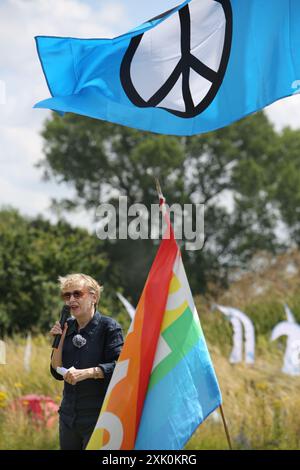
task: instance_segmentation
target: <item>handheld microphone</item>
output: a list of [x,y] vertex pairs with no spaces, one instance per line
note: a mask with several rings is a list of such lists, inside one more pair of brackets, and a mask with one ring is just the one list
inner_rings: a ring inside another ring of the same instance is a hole
[[[70,315],[70,306],[66,305],[64,305],[61,311],[61,316],[59,321],[62,329],[63,330],[65,322],[67,321],[67,319]],[[56,334],[52,345],[52,349],[53,348],[57,349],[58,348],[61,337],[61,335],[60,334]]]

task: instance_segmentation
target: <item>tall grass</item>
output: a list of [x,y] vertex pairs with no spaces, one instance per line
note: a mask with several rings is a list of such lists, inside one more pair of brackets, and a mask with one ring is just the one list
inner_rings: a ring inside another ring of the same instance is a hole
[[[298,449],[300,445],[300,397],[298,392],[300,384],[300,378],[288,376],[280,372],[282,358],[276,351],[270,352],[264,345],[260,345],[260,352],[255,364],[251,366],[242,364],[230,365],[226,358],[215,348],[211,348],[211,354],[222,392],[224,411],[234,449]],[[221,417],[217,423],[210,416],[197,430],[187,445],[187,449],[229,449]]]
[[[258,337],[257,360],[253,366],[241,365],[230,365],[225,355],[218,346],[210,344],[209,348],[222,391],[224,410],[234,449],[296,449],[300,447],[300,398],[299,394],[300,378],[290,377],[280,373],[282,354],[274,345],[269,345],[263,337]],[[7,340],[7,365],[0,367],[0,449],[58,449],[58,433],[57,424],[48,429],[42,424],[37,423],[20,410],[12,410],[10,403],[21,396],[32,393],[50,396],[59,404],[62,391],[62,384],[51,377],[49,371],[49,363],[50,343],[45,337],[39,336],[33,339],[33,350],[30,373],[26,373],[23,368],[23,355],[26,341],[19,337]],[[186,449],[228,449],[223,423],[214,416],[207,419],[198,429],[187,444]]]
[[7,364],[0,366],[0,449],[21,449],[25,450],[30,449],[58,449],[58,436],[57,421],[52,428],[47,428],[43,422],[38,422],[35,420],[19,407],[16,408],[12,406],[20,397],[29,394],[34,394],[47,396],[51,398],[59,405],[62,392],[62,383],[53,379],[49,372],[50,342],[47,338],[40,336],[35,337],[33,341],[31,364],[31,369],[29,373],[24,370],[23,360],[25,345],[25,339],[17,336],[6,341],[6,346]]

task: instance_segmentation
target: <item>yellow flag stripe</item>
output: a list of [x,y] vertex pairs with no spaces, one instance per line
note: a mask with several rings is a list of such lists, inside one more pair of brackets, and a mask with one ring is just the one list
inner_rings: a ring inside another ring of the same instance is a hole
[[180,282],[175,274],[174,273],[169,287],[169,294],[172,294],[179,290],[181,287],[181,286]]
[[188,303],[185,299],[184,301],[178,308],[170,310],[165,311],[165,312],[162,324],[161,331],[162,332],[165,330],[174,322],[181,316],[188,306]]

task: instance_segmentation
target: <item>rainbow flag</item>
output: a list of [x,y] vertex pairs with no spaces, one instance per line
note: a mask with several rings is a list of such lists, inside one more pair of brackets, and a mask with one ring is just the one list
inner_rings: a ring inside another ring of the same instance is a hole
[[149,274],[133,320],[127,335],[125,343],[113,375],[94,431],[87,447],[88,450],[121,450],[141,449],[146,450],[181,449],[201,422],[222,403],[221,394],[186,276],[179,248],[175,240],[172,228],[169,226],[169,238],[163,238]]

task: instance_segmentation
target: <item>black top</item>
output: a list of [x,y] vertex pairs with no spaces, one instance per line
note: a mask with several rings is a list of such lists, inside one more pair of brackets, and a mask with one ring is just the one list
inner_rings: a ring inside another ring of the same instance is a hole
[[[63,347],[62,356],[62,366],[66,368],[74,367],[77,369],[82,369],[100,366],[104,374],[104,379],[87,379],[72,385],[65,382],[64,387],[63,398],[60,409],[60,414],[63,415],[68,422],[73,421],[78,417],[99,414],[116,362],[118,359],[123,343],[123,337],[120,325],[113,319],[103,315],[96,311],[90,322],[83,328],[78,331],[78,324],[75,318],[67,319],[68,327]],[[86,344],[80,348],[74,346],[72,341],[74,336],[79,333],[86,339]],[[58,380],[63,380],[63,377],[55,371],[50,364],[51,375]]]

